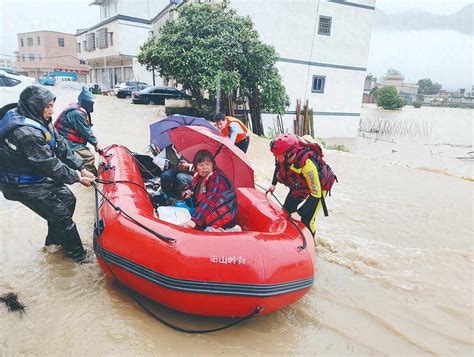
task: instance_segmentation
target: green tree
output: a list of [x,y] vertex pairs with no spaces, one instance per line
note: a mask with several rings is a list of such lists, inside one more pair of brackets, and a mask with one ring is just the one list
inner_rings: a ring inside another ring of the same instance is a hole
[[394,110],[402,108],[404,106],[404,102],[398,93],[396,88],[392,86],[384,86],[386,87],[378,88],[375,92],[375,100],[378,107],[389,110]]
[[176,19],[167,21],[159,32],[159,36],[150,38],[141,48],[138,59],[148,69],[157,69],[164,78],[175,80],[195,97],[200,108],[213,105],[212,99],[206,99],[207,93],[210,98],[215,98],[218,82],[225,99],[221,101],[224,111],[231,112],[238,93],[248,99],[252,120],[252,130],[259,135],[263,134],[260,111],[265,110],[282,113],[289,104],[289,100],[277,70],[274,66],[277,58],[274,48],[261,42],[250,18],[240,16],[225,3],[221,4],[189,4],[182,6]]
[[396,69],[392,68],[389,68],[386,72],[383,78],[384,79],[385,79],[391,76],[401,76],[402,74],[401,72]]
[[442,87],[440,83],[434,83],[428,78],[425,79],[420,79],[417,83],[419,87],[418,90],[418,94],[431,95],[438,95]]

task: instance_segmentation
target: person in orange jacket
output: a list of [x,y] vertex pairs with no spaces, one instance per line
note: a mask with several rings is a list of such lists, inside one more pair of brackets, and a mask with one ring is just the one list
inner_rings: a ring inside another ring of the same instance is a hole
[[218,113],[214,115],[214,120],[218,129],[220,130],[222,134],[230,139],[235,145],[245,153],[247,152],[249,146],[250,140],[250,130],[238,119],[230,116],[226,116],[222,113]]

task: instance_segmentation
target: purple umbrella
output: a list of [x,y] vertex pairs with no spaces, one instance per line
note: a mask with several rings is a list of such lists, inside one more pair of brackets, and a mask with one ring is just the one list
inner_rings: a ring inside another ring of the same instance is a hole
[[167,117],[154,123],[150,125],[150,143],[154,145],[162,150],[166,147],[172,143],[168,134],[169,130],[185,125],[186,126],[192,125],[195,126],[200,126],[208,128],[218,135],[221,135],[220,131],[205,119],[206,118],[188,116],[175,114],[175,115]]

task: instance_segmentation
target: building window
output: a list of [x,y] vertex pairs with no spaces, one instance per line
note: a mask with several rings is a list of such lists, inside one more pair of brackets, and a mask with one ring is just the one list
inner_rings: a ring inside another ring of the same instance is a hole
[[101,48],[106,48],[108,47],[107,40],[107,28],[104,28],[97,31],[96,41],[97,47],[98,48],[103,49]]
[[42,59],[42,55],[40,54],[38,54],[38,60],[41,61]]
[[25,62],[25,55],[22,55],[22,61]]
[[326,76],[315,76],[317,75],[313,76],[312,87],[312,92],[315,93],[324,93],[325,83]]
[[39,46],[41,44],[40,39],[40,37],[37,37],[37,45]]
[[81,53],[81,43],[77,43],[77,53]]
[[113,34],[112,32],[108,32],[108,44],[109,46],[113,46]]
[[35,58],[34,54],[29,54],[28,56],[29,62],[33,62]]
[[321,35],[330,36],[331,34],[331,28],[332,18],[330,17],[324,16],[320,16],[319,19],[318,34]]
[[94,51],[96,47],[95,46],[95,33],[88,33],[86,36],[86,45],[85,50],[88,51]]
[[22,39],[20,39],[21,43],[21,47],[24,47],[24,40]]
[[58,46],[61,47],[65,47],[65,43],[64,38],[58,38]]
[[27,38],[27,45],[29,46],[33,46],[33,38]]

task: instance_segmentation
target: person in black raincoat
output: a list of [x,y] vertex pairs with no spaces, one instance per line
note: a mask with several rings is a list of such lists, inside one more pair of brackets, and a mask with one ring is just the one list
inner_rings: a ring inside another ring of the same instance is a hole
[[55,97],[53,93],[39,86],[32,85],[25,88],[20,95],[18,107],[7,112],[0,122],[0,189],[7,200],[18,201],[32,210],[48,222],[48,234],[44,245],[61,244],[66,256],[77,261],[83,261],[86,256],[76,225],[72,219],[75,208],[76,200],[75,195],[64,185],[79,182],[85,186],[90,186],[96,177],[84,168],[84,161],[68,147],[64,139],[57,132],[51,124],[51,119]]
[[86,169],[98,177],[98,171],[95,165],[95,156],[87,146],[88,142],[94,147],[96,152],[101,152],[101,148],[99,147],[98,140],[95,136],[92,130],[92,125],[91,114],[94,108],[95,98],[93,94],[84,86],[78,97],[77,103],[72,103],[60,113],[54,125],[60,135],[64,137],[70,148],[83,158]]

